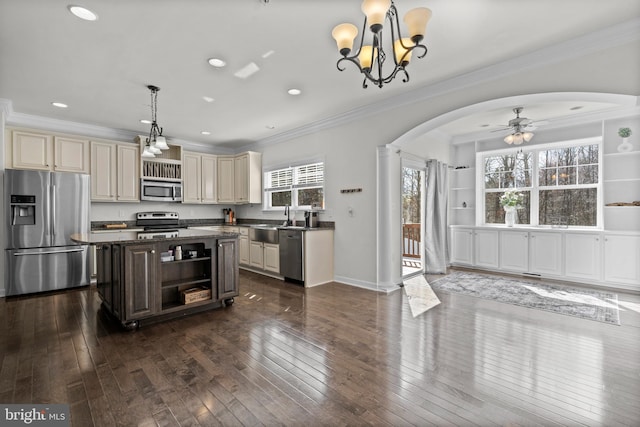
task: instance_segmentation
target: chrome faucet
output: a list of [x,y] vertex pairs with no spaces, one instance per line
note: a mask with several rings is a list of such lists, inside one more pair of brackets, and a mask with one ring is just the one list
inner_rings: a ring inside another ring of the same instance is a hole
[[290,226],[291,225],[290,216],[290,207],[291,206],[287,205],[285,207],[285,213],[284,213],[287,218],[287,219],[284,225],[286,226]]

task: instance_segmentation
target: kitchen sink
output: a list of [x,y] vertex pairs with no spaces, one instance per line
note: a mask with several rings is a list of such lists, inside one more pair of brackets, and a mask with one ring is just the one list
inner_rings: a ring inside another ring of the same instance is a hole
[[266,225],[262,227],[255,226],[251,226],[249,233],[249,238],[253,241],[276,244],[279,242],[278,228],[274,227],[270,227]]
[[307,228],[304,226],[280,226],[279,229],[284,229],[299,230],[303,230]]

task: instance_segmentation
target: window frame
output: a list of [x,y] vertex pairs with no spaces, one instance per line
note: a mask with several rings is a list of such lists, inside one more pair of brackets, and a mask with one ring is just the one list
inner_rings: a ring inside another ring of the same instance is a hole
[[[285,210],[285,206],[272,206],[272,199],[271,194],[277,192],[291,192],[291,202],[290,209],[295,210],[308,210],[312,209],[312,205],[300,205],[298,198],[298,190],[303,189],[322,188],[322,201],[321,206],[314,206],[313,209],[320,212],[324,209],[326,193],[325,189],[326,179],[326,165],[324,160],[313,160],[311,161],[301,162],[284,166],[276,166],[263,170],[263,211],[279,212]],[[298,174],[301,169],[315,165],[322,165],[322,182],[308,183],[300,183]],[[280,187],[267,188],[267,184],[271,184],[271,174],[288,170],[291,174],[290,184]]]
[[[507,188],[496,188],[486,189],[484,180],[485,174],[485,158],[504,155],[514,155],[521,151],[531,153],[533,158],[531,173],[531,187],[514,187],[530,193],[530,224],[518,224],[514,226],[550,229],[558,228],[569,229],[602,230],[604,221],[602,204],[603,196],[603,137],[594,137],[525,146],[511,147],[503,149],[476,152],[476,226],[501,227],[505,224],[486,223],[485,196],[488,192],[504,192]],[[589,145],[598,145],[598,181],[594,184],[580,184],[545,186],[539,184],[539,158],[540,152],[555,149],[561,149]],[[592,226],[581,225],[577,226],[571,225],[548,225],[539,223],[539,203],[541,191],[567,189],[583,189],[586,188],[596,188],[596,225]]]

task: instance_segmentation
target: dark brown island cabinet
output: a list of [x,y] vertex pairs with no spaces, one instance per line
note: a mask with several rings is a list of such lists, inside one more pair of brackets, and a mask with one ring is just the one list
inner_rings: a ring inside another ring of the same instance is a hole
[[[138,328],[141,324],[154,322],[233,304],[234,297],[238,295],[238,239],[234,238],[205,238],[170,240],[151,242],[109,242],[96,244],[97,274],[97,288],[105,310],[129,329]],[[175,252],[176,245],[181,247],[183,256],[182,260],[172,260],[166,255],[170,251]]]

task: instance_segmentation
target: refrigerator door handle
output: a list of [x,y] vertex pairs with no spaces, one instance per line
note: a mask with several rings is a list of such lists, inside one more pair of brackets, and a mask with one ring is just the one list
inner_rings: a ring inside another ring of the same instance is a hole
[[30,252],[17,252],[12,255],[16,256],[23,256],[36,255],[53,254],[68,253],[79,252],[83,252],[85,248],[77,248],[79,249],[74,249],[55,251]]
[[51,232],[52,236],[56,235],[55,229],[56,219],[56,192],[55,194],[56,187],[55,185],[51,185],[50,204],[51,202]]

